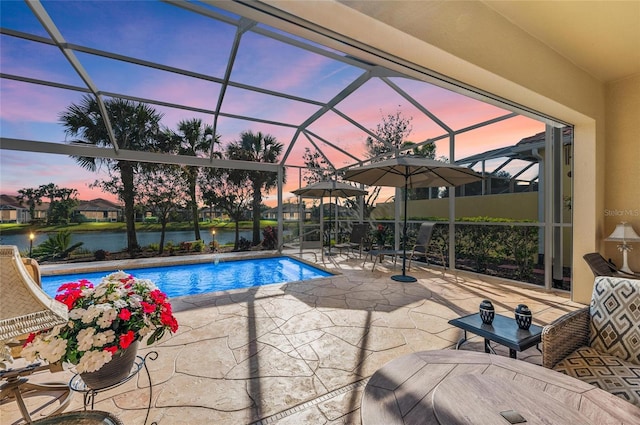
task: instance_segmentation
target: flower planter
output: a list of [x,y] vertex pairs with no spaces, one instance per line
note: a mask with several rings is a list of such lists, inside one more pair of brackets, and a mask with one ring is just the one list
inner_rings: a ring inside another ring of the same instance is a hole
[[127,349],[120,353],[115,355],[108,363],[104,364],[101,368],[94,372],[87,372],[79,373],[83,381],[90,389],[96,390],[109,387],[118,383],[128,377],[132,369],[138,350],[138,341],[134,341]]

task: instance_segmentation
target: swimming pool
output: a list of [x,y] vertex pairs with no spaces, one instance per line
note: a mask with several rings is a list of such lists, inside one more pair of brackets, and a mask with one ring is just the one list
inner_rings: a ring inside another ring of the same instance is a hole
[[[279,283],[291,282],[332,276],[332,274],[289,257],[264,258],[227,261],[146,268],[123,270],[139,278],[149,279],[170,297],[198,294]],[[65,283],[86,279],[97,285],[103,277],[116,270],[75,274],[42,276],[42,287],[47,294],[53,297],[60,286]]]

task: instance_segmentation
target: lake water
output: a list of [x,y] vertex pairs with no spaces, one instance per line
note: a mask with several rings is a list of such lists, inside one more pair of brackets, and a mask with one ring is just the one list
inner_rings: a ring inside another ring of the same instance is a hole
[[[228,261],[214,261],[205,263],[124,270],[136,277],[150,280],[170,297],[199,294],[278,283],[283,283],[307,280],[331,276],[332,274],[289,257],[265,258]],[[100,272],[69,275],[54,275],[42,277],[42,288],[49,295],[54,297],[58,288],[65,283],[86,279],[97,285],[103,277],[111,272]]]
[[[81,249],[85,249],[89,251],[94,251],[101,249],[111,252],[117,252],[127,249],[126,233],[122,232],[85,232],[83,233],[72,233],[72,243],[83,242]],[[16,245],[21,252],[29,251],[29,243],[28,234],[17,235],[6,235],[0,234],[0,245]],[[166,232],[165,237],[165,244],[170,241],[176,244],[185,241],[190,241],[194,240],[194,231],[180,231]],[[137,232],[138,245],[147,246],[152,243],[159,244],[161,232]],[[223,230],[217,229],[215,238],[218,243],[222,245],[234,242],[235,236],[235,230]],[[36,237],[34,241],[34,247],[48,239],[48,234],[36,233]],[[201,230],[201,236],[206,244],[210,243],[212,239],[212,235],[206,230]],[[252,230],[240,230],[240,236],[250,240],[252,239]]]

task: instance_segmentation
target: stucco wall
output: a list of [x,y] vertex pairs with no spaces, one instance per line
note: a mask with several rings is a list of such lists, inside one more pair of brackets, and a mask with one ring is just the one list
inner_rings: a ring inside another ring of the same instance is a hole
[[[456,198],[456,218],[484,216],[491,217],[508,218],[516,220],[530,220],[537,221],[537,191],[504,195],[493,195],[460,197]],[[407,215],[409,219],[429,217],[435,217],[448,218],[449,198],[438,199],[409,201],[407,205]],[[379,203],[371,214],[371,218],[394,217],[394,203]]]
[[[606,137],[606,154],[605,179],[606,185],[604,210],[599,212],[604,216],[603,238],[607,237],[619,222],[625,221],[631,223],[636,232],[640,235],[640,74],[632,77],[607,84],[606,89],[606,118],[607,122]],[[616,243],[603,241],[600,250],[607,258],[611,258],[618,265],[622,265],[622,254],[616,249]],[[640,272],[640,243],[634,243],[633,250],[628,253],[628,261],[630,269]]]
[[[574,277],[572,297],[577,302],[589,303],[594,278],[582,258],[582,254],[597,250],[604,232],[605,186],[605,150],[625,153],[626,148],[619,139],[605,143],[605,89],[604,85],[545,45],[508,21],[481,2],[413,1],[343,1],[339,3],[331,1],[265,1],[267,3],[308,21],[437,72],[574,125],[575,132],[573,209],[574,213],[573,263]],[[625,115],[639,117],[640,109],[635,103]],[[621,168],[620,172],[632,173],[627,169]],[[633,168],[628,160],[624,166]],[[610,95],[617,91],[612,86]],[[628,133],[621,127],[620,132]]]

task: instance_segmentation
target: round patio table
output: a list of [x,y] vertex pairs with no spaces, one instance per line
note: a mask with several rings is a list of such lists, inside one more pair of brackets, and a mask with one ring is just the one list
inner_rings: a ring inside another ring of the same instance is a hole
[[361,404],[362,425],[382,424],[389,425],[423,424],[440,425],[471,424],[475,425],[521,423],[525,420],[527,425],[542,424],[623,424],[640,423],[640,409],[624,400],[584,382],[555,371],[523,361],[486,353],[454,350],[435,350],[413,353],[400,357],[388,363],[373,374],[365,388]]

